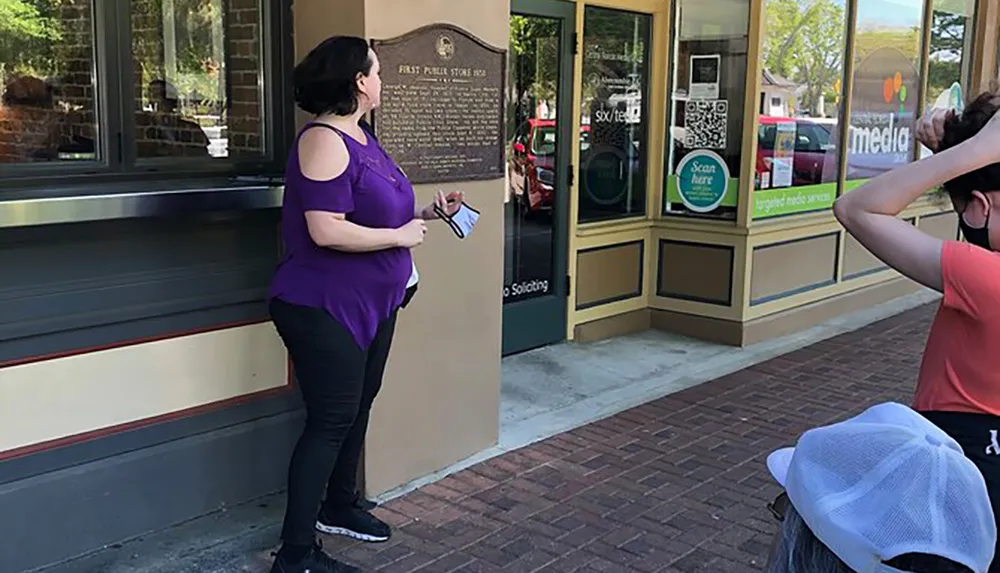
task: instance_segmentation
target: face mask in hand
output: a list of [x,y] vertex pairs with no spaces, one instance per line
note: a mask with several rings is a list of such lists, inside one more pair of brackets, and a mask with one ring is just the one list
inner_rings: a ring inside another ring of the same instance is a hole
[[982,227],[978,228],[971,227],[965,220],[964,215],[959,215],[959,226],[965,239],[971,244],[975,245],[987,250],[993,250],[990,243],[989,230],[989,222],[992,209],[987,212],[986,222]]
[[464,239],[468,237],[477,223],[480,216],[480,212],[464,203],[463,203],[455,214],[450,216],[443,212],[436,204],[434,208],[438,216],[446,222],[459,239]]

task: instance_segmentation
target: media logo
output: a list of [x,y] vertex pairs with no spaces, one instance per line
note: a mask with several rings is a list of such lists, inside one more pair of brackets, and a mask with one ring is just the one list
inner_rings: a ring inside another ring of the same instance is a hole
[[917,98],[908,93],[919,84],[919,76],[914,65],[913,57],[894,47],[883,46],[870,52],[855,68],[849,121],[848,150],[848,179],[859,179],[872,177],[913,160],[915,140],[913,134],[915,126]]
[[903,81],[902,73],[898,72],[884,79],[883,84],[883,99],[885,103],[895,107],[895,103],[898,102],[898,113],[902,115],[905,111],[905,103],[907,99],[907,88]]

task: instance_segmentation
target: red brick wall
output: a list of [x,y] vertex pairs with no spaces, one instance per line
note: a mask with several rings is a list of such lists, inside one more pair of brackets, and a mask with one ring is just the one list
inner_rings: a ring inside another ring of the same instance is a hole
[[[96,89],[92,82],[94,45],[91,0],[65,0],[58,11],[63,34],[54,50],[56,65],[48,79],[54,80],[54,105],[50,108],[44,103],[28,108],[21,106],[0,106],[0,163],[21,163],[53,155],[58,147],[79,137],[96,141],[95,116]],[[131,0],[129,4],[131,28],[134,101],[130,105],[137,140],[124,144],[134,145],[139,158],[171,156],[208,156],[210,138],[188,109],[146,111],[148,104],[158,99],[149,87],[152,82],[165,79],[163,0]],[[223,0],[223,62],[206,62],[205,72],[222,74],[225,85],[220,137],[228,140],[228,157],[256,156],[263,154],[261,52],[262,43],[261,0]]]
[[228,121],[230,155],[234,157],[260,155],[263,151],[261,132],[262,125],[261,62],[260,54],[262,45],[261,7],[259,0],[228,0],[227,5],[225,42],[226,68],[229,74],[229,93],[230,103]]
[[94,65],[93,54],[93,24],[90,0],[65,0],[57,14],[61,29],[61,39],[53,51],[54,67],[48,77],[33,78],[29,76],[7,77],[0,91],[10,89],[15,93],[14,84],[30,85],[38,80],[52,81],[52,104],[44,103],[44,94],[32,89],[31,96],[39,96],[34,103],[0,104],[0,163],[23,163],[53,158],[60,146],[71,143],[75,137],[95,140],[95,89],[92,78]]

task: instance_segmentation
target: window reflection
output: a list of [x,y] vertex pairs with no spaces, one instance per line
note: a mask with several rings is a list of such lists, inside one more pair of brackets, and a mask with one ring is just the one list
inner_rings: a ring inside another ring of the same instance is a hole
[[645,148],[647,128],[645,96],[648,88],[651,18],[646,15],[588,6],[585,13],[583,49],[583,96],[582,100],[580,146],[579,221],[584,222],[645,214],[646,179],[647,175]]
[[867,179],[913,160],[915,141],[914,133],[918,99],[923,7],[922,0],[857,0],[858,17],[855,38],[855,62],[852,95],[846,178],[850,180]]
[[[927,91],[924,99],[925,109],[940,108],[960,110],[964,107],[965,89],[970,72],[974,17],[976,4],[974,0],[933,0],[929,48]],[[921,154],[925,156],[931,154],[928,149],[921,145]]]
[[846,47],[846,6],[844,0],[767,0],[765,7],[765,29],[762,58],[763,68],[759,100],[758,143],[754,177],[753,217],[758,218],[784,215],[828,208],[836,197],[839,172],[840,111],[842,96],[842,80]]
[[139,158],[166,157],[228,157],[262,155],[260,6],[256,0],[144,0],[132,2],[131,15],[134,62],[136,153]]
[[88,0],[23,0],[7,11],[0,10],[0,143],[0,164],[64,161],[93,161],[97,159],[97,141],[96,95],[93,81],[94,59],[92,8]]
[[669,117],[669,136],[665,160],[667,176],[664,211],[668,214],[734,219],[736,215],[737,181],[742,153],[743,106],[748,52],[749,0],[676,0],[674,16]]
[[503,299],[506,304],[553,294],[554,284],[554,210],[561,199],[558,195],[566,190],[557,181],[557,171],[561,165],[557,135],[565,126],[558,118],[561,97],[568,97],[559,93],[562,53],[560,49],[561,21],[543,17],[512,14],[510,18],[508,88],[506,103],[508,144],[507,150],[507,193],[505,199],[505,237]]

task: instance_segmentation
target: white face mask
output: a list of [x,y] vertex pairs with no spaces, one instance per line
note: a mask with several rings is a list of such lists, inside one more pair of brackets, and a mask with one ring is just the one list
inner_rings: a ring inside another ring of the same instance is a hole
[[411,275],[407,283],[406,288],[411,288],[419,282],[419,273],[415,264],[413,261],[412,266]]
[[463,203],[455,214],[449,217],[439,208],[435,205],[435,210],[439,216],[450,226],[458,238],[465,239],[470,235],[478,221],[480,216],[480,212],[464,203]]

